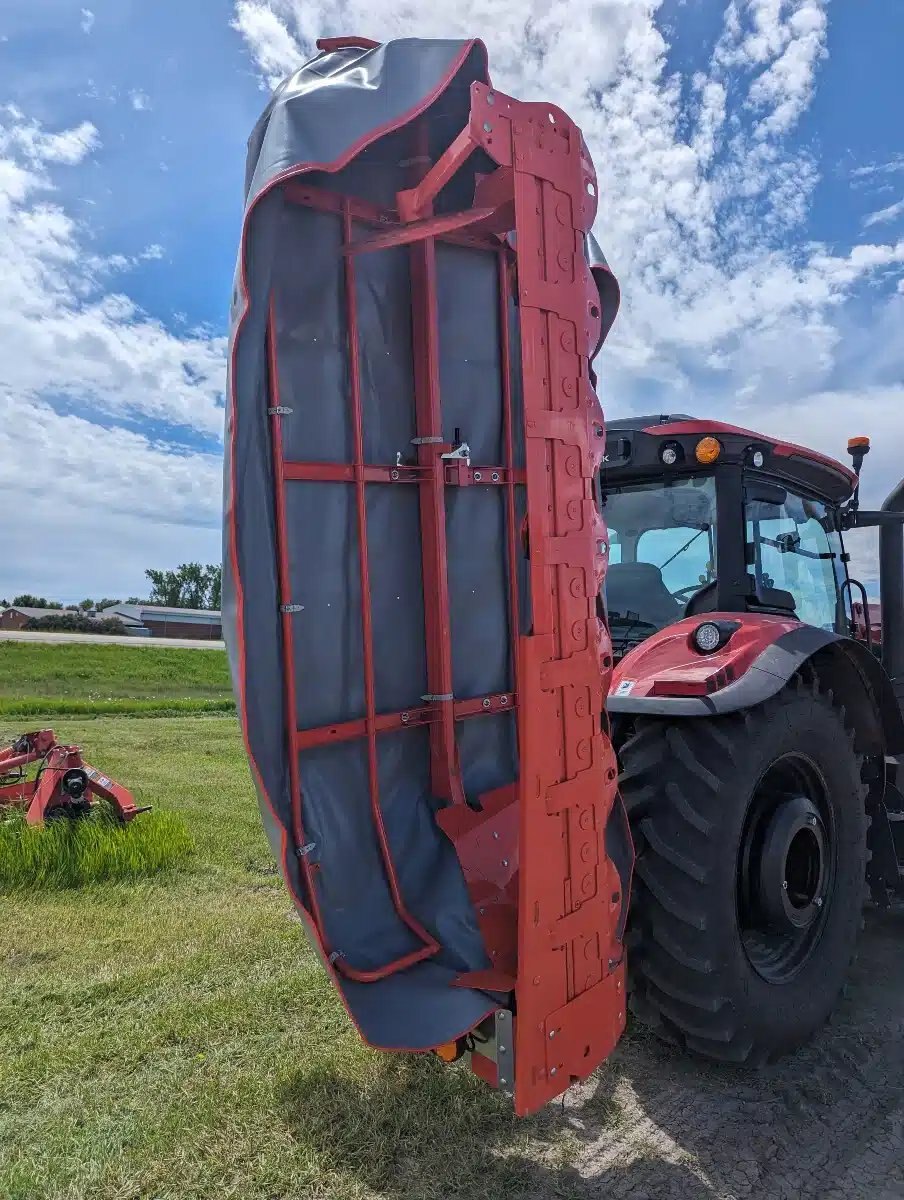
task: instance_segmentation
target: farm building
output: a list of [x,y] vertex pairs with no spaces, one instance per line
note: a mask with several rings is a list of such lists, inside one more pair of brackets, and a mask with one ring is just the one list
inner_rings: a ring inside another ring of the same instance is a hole
[[8,630],[15,631],[23,629],[30,620],[50,616],[59,615],[60,609],[41,608],[24,606],[11,606],[0,611],[0,630]]
[[126,627],[126,631],[137,636],[145,636],[215,640],[221,638],[221,618],[219,610],[209,610],[159,606],[141,603],[133,604],[124,603],[107,607],[97,614],[103,618],[118,617]]

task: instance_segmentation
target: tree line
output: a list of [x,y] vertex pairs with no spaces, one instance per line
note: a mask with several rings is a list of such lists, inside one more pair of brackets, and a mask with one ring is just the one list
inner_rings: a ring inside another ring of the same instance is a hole
[[[220,609],[222,576],[220,564],[185,563],[174,570],[147,569],[144,573],[152,587],[147,598],[128,597],[124,603],[195,609]],[[107,597],[97,599],[85,598],[77,604],[66,605],[34,594],[23,593],[13,597],[11,602],[5,599],[0,600],[0,608],[25,607],[49,609],[84,617],[91,611],[100,612],[105,609],[124,602],[120,599]],[[98,629],[95,623],[91,628]]]

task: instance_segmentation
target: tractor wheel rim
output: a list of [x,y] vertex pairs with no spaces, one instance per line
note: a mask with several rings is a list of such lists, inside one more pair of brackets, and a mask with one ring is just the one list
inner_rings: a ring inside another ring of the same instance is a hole
[[753,969],[767,982],[781,984],[795,976],[814,951],[824,928],[835,878],[836,850],[834,822],[823,775],[812,761],[799,754],[787,754],[775,760],[760,779],[751,800],[745,822],[738,862],[738,922],[745,953]]

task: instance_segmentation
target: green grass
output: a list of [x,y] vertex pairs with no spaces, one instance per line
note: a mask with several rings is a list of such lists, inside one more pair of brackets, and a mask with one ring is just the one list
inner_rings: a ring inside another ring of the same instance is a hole
[[[236,722],[222,717],[142,718],[120,717],[58,722],[59,735],[84,747],[88,759],[134,790],[137,802],[183,819],[198,850],[179,871],[133,882],[112,881],[70,891],[22,890],[0,897],[0,1193],[3,1200],[357,1200],[367,1198],[489,1200],[560,1185],[565,1147],[555,1106],[538,1118],[517,1123],[507,1103],[460,1066],[448,1068],[432,1058],[378,1054],[363,1046],[304,937],[265,841]],[[206,661],[214,652],[186,652]]]
[[224,650],[198,650],[152,646],[127,646],[104,644],[48,644],[5,641],[0,642],[0,719],[8,726],[11,720],[36,716],[120,714],[151,715],[209,712],[233,712],[235,708]]
[[166,811],[139,815],[126,825],[108,813],[98,812],[82,820],[58,819],[38,827],[27,825],[23,814],[16,812],[0,818],[0,892],[29,888],[71,888],[114,880],[135,880],[174,868],[185,862],[193,851],[193,843],[184,820],[176,813]]

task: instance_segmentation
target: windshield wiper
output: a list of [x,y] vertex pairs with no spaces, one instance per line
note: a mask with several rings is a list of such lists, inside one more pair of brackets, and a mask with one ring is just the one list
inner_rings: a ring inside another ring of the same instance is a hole
[[708,527],[704,527],[696,532],[690,539],[666,560],[662,564],[658,564],[660,572],[676,558],[687,549],[705,532],[707,532]]

